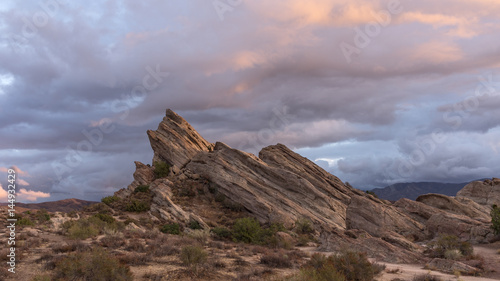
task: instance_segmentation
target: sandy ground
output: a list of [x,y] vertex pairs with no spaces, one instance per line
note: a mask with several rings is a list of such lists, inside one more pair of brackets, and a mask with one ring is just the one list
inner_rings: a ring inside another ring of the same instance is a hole
[[499,272],[491,272],[487,274],[487,277],[480,277],[462,276],[458,277],[453,275],[444,274],[436,271],[432,271],[423,268],[423,265],[415,265],[393,264],[385,263],[386,267],[386,271],[399,269],[398,273],[392,274],[387,272],[377,279],[379,281],[390,281],[397,278],[405,280],[412,280],[414,276],[429,273],[432,275],[441,277],[444,281],[451,280],[474,281],[483,281],[500,280],[500,255],[497,254],[498,246],[493,247],[481,246],[474,246],[474,252],[484,258],[487,267],[488,267]]

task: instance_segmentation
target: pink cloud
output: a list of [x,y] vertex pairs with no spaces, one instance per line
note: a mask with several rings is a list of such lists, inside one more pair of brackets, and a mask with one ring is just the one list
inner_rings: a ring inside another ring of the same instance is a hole
[[19,190],[17,194],[17,199],[20,201],[35,201],[39,198],[48,198],[50,197],[50,193],[46,193],[39,191],[37,191],[27,190],[23,188]]

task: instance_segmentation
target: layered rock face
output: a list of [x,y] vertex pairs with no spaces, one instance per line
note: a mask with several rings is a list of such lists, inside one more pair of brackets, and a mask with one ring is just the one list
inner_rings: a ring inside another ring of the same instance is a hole
[[202,151],[207,152],[213,148],[213,145],[200,136],[189,123],[180,116],[171,110],[167,108],[166,115],[156,131],[148,130],[147,133],[154,152],[153,162],[160,161],[166,162],[171,166],[175,166],[180,168],[188,162],[197,154]]
[[203,227],[208,227],[195,211],[187,212],[172,201],[172,182],[193,179],[209,182],[228,200],[242,207],[262,223],[280,222],[291,228],[298,219],[307,218],[313,222],[324,250],[335,250],[350,248],[367,252],[370,256],[392,262],[413,262],[421,259],[422,248],[413,242],[431,239],[440,233],[459,231],[460,237],[466,240],[483,242],[491,234],[485,222],[488,218],[487,209],[465,197],[455,199],[445,196],[429,196],[420,198],[421,203],[403,199],[394,204],[377,198],[345,185],[340,179],[330,174],[314,163],[292,151],[282,144],[273,145],[265,148],[257,156],[235,149],[219,142],[214,145],[204,139],[181,117],[169,109],[156,131],[147,131],[154,153],[153,161],[163,161],[172,166],[171,173],[168,179],[154,179],[153,168],[137,162],[133,183],[122,194],[131,193],[139,184],[149,184],[154,196],[150,213],[163,220],[175,220],[184,223],[195,219]]
[[491,206],[495,204],[500,206],[500,178],[493,178],[492,180],[478,181],[473,182],[467,185],[461,190],[457,194],[456,198],[468,198],[481,205],[491,208]]

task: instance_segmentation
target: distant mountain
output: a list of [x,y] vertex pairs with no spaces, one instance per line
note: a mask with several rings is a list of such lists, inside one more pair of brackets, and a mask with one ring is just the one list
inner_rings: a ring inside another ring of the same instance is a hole
[[[79,210],[89,205],[93,204],[98,202],[81,200],[79,199],[72,198],[70,199],[66,199],[57,201],[38,203],[16,203],[16,207],[18,207],[35,210],[44,209],[50,212],[67,212]],[[2,203],[3,206],[7,205],[7,203]]]
[[470,182],[458,183],[452,183],[430,182],[413,182],[411,183],[399,183],[388,186],[384,188],[377,188],[372,190],[379,198],[394,201],[396,201],[402,198],[407,198],[413,200],[415,200],[418,196],[430,193],[434,193],[441,194],[449,196],[455,196],[457,192]]

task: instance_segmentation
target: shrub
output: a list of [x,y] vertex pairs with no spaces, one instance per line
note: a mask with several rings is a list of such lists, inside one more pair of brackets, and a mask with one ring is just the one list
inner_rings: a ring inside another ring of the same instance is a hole
[[102,197],[101,202],[107,205],[109,205],[115,202],[121,201],[120,200],[120,198],[116,196],[108,196],[103,198]]
[[301,280],[342,280],[371,281],[375,276],[381,272],[384,268],[376,264],[370,263],[366,255],[367,254],[348,251],[343,251],[340,253],[329,257],[319,254],[314,254],[301,272],[301,276],[311,277],[308,279],[298,279]]
[[297,234],[309,234],[314,232],[314,228],[311,221],[308,219],[304,218],[302,219],[298,219],[295,223],[295,229]]
[[198,246],[186,246],[182,248],[180,256],[181,258],[182,263],[187,266],[197,265],[206,262],[208,254],[200,247]]
[[493,205],[490,213],[492,218],[492,226],[491,226],[493,230],[496,235],[500,234],[500,209],[497,205]]
[[116,221],[111,215],[99,213],[97,214],[95,214],[94,217],[104,222],[111,224],[116,222]]
[[126,243],[123,237],[116,236],[112,235],[107,235],[100,240],[101,245],[108,248],[116,249],[121,247],[125,245]]
[[294,276],[292,280],[297,281],[347,281],[344,275],[336,270],[336,268],[331,264],[325,264],[322,268],[317,269],[310,267],[306,267],[301,269],[298,275]]
[[426,274],[419,275],[414,277],[412,281],[439,281],[443,280],[441,278],[437,276],[431,275],[428,273]]
[[206,243],[209,237],[210,236],[208,231],[207,230],[197,229],[198,230],[194,230],[188,235],[191,239],[192,238],[201,243]]
[[256,219],[252,218],[241,218],[236,221],[233,227],[232,232],[233,239],[237,242],[239,241],[247,243],[258,243],[262,229],[259,223]]
[[199,222],[195,220],[191,220],[188,225],[189,228],[194,230],[198,229],[202,229],[202,228]]
[[46,209],[41,209],[37,211],[36,215],[35,215],[37,220],[41,223],[45,222],[50,221],[51,218]]
[[149,185],[140,185],[136,187],[134,191],[134,193],[142,192],[146,193],[149,192]]
[[22,217],[17,220],[16,225],[23,226],[33,226],[34,224],[31,220],[30,218],[26,217]]
[[288,256],[278,253],[274,253],[270,254],[267,254],[262,256],[260,260],[260,263],[271,267],[278,268],[288,268],[292,267],[292,264]]
[[179,224],[175,223],[171,224],[167,224],[163,225],[160,229],[161,232],[169,234],[179,235],[181,232],[180,233],[180,228]]
[[367,190],[366,193],[373,196],[373,197],[378,198],[378,197],[375,193],[375,192]]
[[438,240],[434,242],[429,244],[431,252],[431,256],[441,258],[447,258],[446,254],[448,251],[448,257],[456,257],[456,255],[451,254],[451,251],[456,251],[460,254],[464,256],[471,256],[473,253],[473,248],[471,244],[467,242],[463,242],[459,240],[457,236],[453,235],[443,235],[438,238]]
[[149,210],[150,209],[150,205],[148,202],[141,200],[137,200],[133,199],[135,200],[131,200],[131,202],[127,204],[125,210],[131,212],[144,212]]
[[96,248],[89,252],[80,252],[71,254],[57,262],[54,273],[57,280],[100,280],[104,281],[121,280],[133,280],[129,267],[121,264],[118,259],[107,253],[101,248]]
[[163,178],[168,176],[170,170],[170,166],[165,162],[155,161],[153,165],[154,167],[154,174],[157,179],[159,178]]
[[222,227],[215,227],[211,229],[211,232],[217,237],[215,238],[222,239],[230,239],[232,236],[232,234],[230,230],[226,228]]

